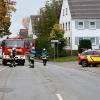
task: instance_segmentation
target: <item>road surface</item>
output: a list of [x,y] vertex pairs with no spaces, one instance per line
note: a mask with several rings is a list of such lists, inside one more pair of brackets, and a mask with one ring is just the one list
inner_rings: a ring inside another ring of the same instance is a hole
[[67,66],[71,66],[71,65],[67,64],[66,67],[62,67],[62,65],[58,65],[55,63],[48,63],[47,66],[43,66],[41,62],[35,62],[35,68],[29,68],[28,63],[25,64],[25,66],[19,66],[12,68],[7,67],[9,66],[4,66],[0,65],[0,100],[100,100],[100,75],[98,74],[91,73],[87,71],[82,70],[81,71],[79,67],[75,68],[74,67],[73,65],[79,66],[75,63],[76,64],[72,64],[72,66],[71,68]]

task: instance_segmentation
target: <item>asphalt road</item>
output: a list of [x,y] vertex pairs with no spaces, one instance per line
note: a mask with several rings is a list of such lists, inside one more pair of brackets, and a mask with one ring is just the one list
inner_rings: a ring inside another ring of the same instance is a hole
[[[47,66],[43,66],[41,62],[35,62],[35,68],[29,68],[28,63],[25,64],[25,66],[19,66],[12,68],[7,67],[9,66],[4,66],[0,65],[0,100],[100,100],[100,76],[98,73],[97,75],[89,71],[83,70],[79,70],[81,69],[80,66],[77,65],[77,63],[69,63],[65,66],[60,64],[52,63],[48,63]],[[74,69],[74,66],[78,66],[76,67]]]

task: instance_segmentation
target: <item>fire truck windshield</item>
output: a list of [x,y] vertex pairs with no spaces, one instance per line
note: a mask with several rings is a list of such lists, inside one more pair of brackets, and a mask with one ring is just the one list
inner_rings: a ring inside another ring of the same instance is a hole
[[24,41],[22,40],[5,40],[5,46],[10,47],[24,47]]

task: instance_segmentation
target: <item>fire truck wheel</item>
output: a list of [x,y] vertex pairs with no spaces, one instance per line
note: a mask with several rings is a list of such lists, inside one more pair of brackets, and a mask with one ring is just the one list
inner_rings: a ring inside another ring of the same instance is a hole
[[7,65],[7,61],[6,60],[2,60],[2,64],[5,65]]
[[24,66],[24,63],[20,64]]
[[25,61],[22,61],[21,64],[22,65],[24,66]]

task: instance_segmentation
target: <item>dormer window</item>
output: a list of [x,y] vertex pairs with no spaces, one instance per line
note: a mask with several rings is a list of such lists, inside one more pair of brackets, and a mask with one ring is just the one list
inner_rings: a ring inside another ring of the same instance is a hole
[[96,23],[94,22],[90,22],[89,27],[91,29],[95,29],[96,27]]
[[84,28],[84,24],[83,21],[79,21],[78,24],[78,29],[83,29]]

